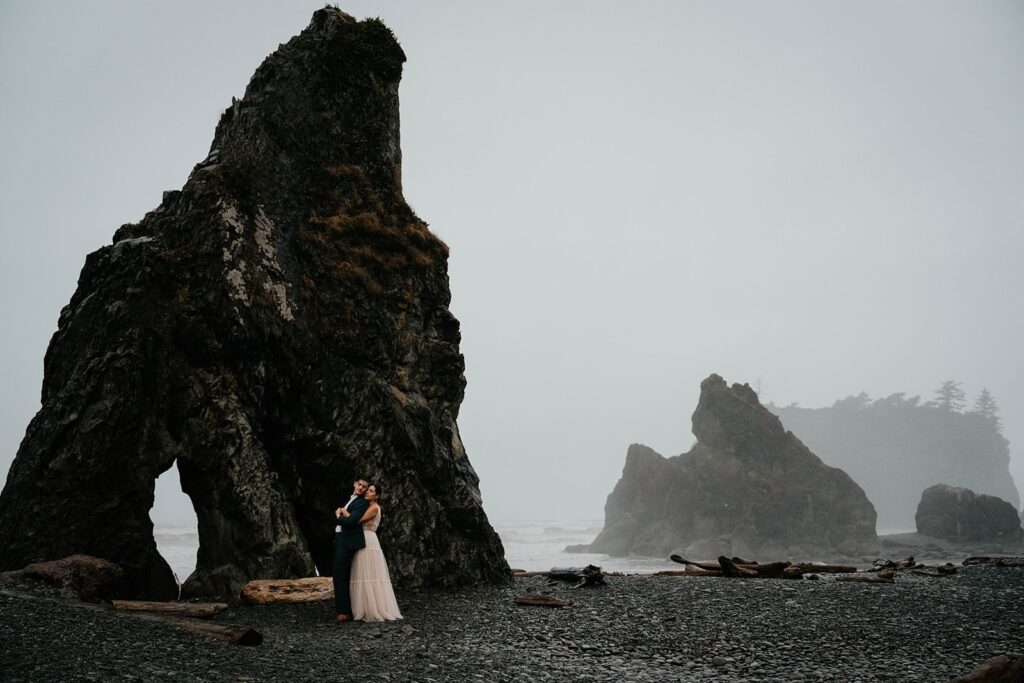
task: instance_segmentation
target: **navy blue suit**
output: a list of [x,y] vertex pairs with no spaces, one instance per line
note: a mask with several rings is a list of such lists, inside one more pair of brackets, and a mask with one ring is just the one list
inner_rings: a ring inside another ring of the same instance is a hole
[[347,505],[350,516],[339,515],[336,520],[343,530],[335,533],[332,574],[335,597],[335,613],[352,615],[349,584],[352,560],[356,552],[365,547],[365,537],[359,520],[369,507],[369,503],[359,495]]

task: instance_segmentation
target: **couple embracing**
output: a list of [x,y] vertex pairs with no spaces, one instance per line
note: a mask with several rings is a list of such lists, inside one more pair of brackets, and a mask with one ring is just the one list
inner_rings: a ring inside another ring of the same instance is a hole
[[382,510],[378,501],[381,491],[381,487],[362,478],[355,480],[353,493],[346,505],[335,510],[336,525],[335,529],[333,573],[336,621],[340,623],[353,620],[372,621],[396,620],[402,618],[393,590],[387,565],[376,532],[380,525]]

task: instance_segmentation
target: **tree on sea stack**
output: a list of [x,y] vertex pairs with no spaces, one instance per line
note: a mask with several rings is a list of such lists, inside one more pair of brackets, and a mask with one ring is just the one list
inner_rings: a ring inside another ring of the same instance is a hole
[[1001,420],[998,414],[999,406],[994,398],[987,388],[983,388],[979,395],[975,400],[974,407],[970,414],[976,415],[990,422],[994,428],[998,431],[1002,430]]
[[30,423],[0,498],[0,571],[80,552],[110,560],[125,568],[126,597],[168,598],[178,594],[174,577],[155,546],[150,515],[156,478],[176,463],[199,520],[197,569],[184,585],[184,594],[234,596],[249,579],[292,578],[330,574],[335,507],[344,502],[357,473],[378,478],[389,493],[383,542],[396,583],[450,585],[510,580],[501,543],[482,510],[477,477],[468,459],[456,421],[466,385],[458,322],[448,309],[447,247],[408,206],[402,192],[398,89],[405,55],[389,29],[377,20],[358,21],[334,7],[317,10],[308,27],[269,56],[257,69],[244,94],[221,115],[209,153],[179,190],[165,192],[160,207],[116,231],[112,243],[89,255],[46,354],[41,409]]
[[952,412],[961,412],[965,404],[965,394],[961,387],[961,383],[951,380],[946,380],[936,392],[936,397],[934,404],[941,409]]

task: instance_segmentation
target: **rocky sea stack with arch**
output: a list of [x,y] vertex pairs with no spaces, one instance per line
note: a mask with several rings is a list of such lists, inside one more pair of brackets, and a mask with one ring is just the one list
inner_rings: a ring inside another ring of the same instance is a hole
[[450,312],[446,246],[409,207],[402,194],[398,91],[405,55],[389,29],[373,18],[361,22],[330,6],[315,13],[309,26],[262,62],[241,100],[234,100],[221,118],[209,153],[179,190],[166,192],[159,207],[116,232],[112,243],[89,255],[46,354],[41,409],[29,425],[0,499],[0,571],[83,552],[123,566],[127,595],[160,599],[178,595],[174,577],[155,546],[150,515],[156,478],[175,463],[198,518],[198,567],[183,587],[186,595],[234,595],[249,579],[297,577],[330,572],[334,508],[345,501],[355,475],[378,477],[387,493],[388,523],[381,532],[396,581],[406,585],[452,585],[509,580],[502,544],[483,513],[476,475],[467,457],[456,422],[465,387],[458,322]]

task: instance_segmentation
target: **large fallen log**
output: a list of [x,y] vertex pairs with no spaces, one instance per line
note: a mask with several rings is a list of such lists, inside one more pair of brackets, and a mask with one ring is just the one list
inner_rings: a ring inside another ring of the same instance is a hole
[[574,589],[585,586],[606,585],[604,579],[605,574],[600,567],[589,565],[585,567],[572,567],[562,568],[554,567],[546,571],[536,571],[516,570],[512,573],[517,577],[545,577],[549,579],[551,584],[557,581],[567,581],[575,583],[569,588]]
[[[749,561],[739,562],[740,558],[731,558],[731,562],[740,569],[753,571],[758,578],[797,578],[806,573],[854,573],[858,571],[855,566],[811,563],[792,563],[788,561],[780,561],[761,564]],[[669,558],[675,562],[709,571],[718,572],[722,570],[721,562],[694,562],[673,554]],[[744,575],[748,575],[740,571]]]
[[586,586],[606,586],[601,568],[593,565],[589,565],[585,567],[553,568],[547,573],[549,579],[553,581],[567,581],[575,583],[569,588],[574,589]]
[[130,612],[140,612],[173,615],[192,618],[207,619],[228,608],[227,603],[197,603],[161,602],[126,600],[113,600],[112,604],[115,610]]
[[516,599],[516,603],[520,605],[531,606],[564,607],[569,606],[573,603],[550,595],[531,594],[520,595]]
[[251,580],[241,590],[240,597],[243,602],[253,605],[282,604],[289,604],[332,600],[334,596],[332,577],[307,577],[309,578],[290,579]]

